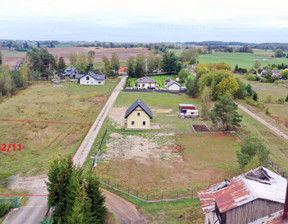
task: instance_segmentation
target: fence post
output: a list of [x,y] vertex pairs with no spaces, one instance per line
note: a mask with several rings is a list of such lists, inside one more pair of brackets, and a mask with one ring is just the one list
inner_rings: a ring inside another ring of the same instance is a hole
[[177,200],[178,198],[178,190],[177,192]]
[[162,201],[163,199],[163,190],[162,192]]
[[146,201],[148,201],[148,193],[146,196]]
[[128,188],[128,195],[129,193],[129,186]]

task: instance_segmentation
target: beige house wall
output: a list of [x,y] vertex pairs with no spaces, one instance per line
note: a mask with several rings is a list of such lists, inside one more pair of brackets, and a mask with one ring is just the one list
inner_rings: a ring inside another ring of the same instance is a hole
[[[150,117],[143,111],[141,107],[138,106],[128,117],[127,120],[127,128],[130,129],[150,129]],[[132,125],[132,123],[134,120],[134,125]],[[138,113],[140,113],[140,116],[138,116]],[[143,125],[143,122],[145,122],[145,125]]]

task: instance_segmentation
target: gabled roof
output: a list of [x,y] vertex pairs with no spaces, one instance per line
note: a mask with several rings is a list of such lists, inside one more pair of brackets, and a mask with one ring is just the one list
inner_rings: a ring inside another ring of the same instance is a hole
[[167,84],[167,88],[168,87],[174,84],[178,85],[180,87],[182,86],[177,82],[171,79]]
[[68,74],[70,77],[71,73],[73,73],[75,71],[78,73],[76,68],[72,66],[70,66],[66,68],[63,75],[67,76]]
[[137,78],[137,83],[155,83],[157,82],[153,79],[149,77],[145,76],[143,77],[142,77],[138,79]]
[[16,67],[20,67],[23,63],[22,61],[17,61],[16,63]]
[[144,112],[152,119],[153,117],[152,112],[146,104],[140,99],[139,99],[129,108],[128,108],[125,114],[125,118],[127,118],[138,106],[141,107]]
[[[93,73],[94,72],[89,72],[87,75],[88,75],[96,80],[105,80],[106,76],[105,75],[101,75]],[[80,79],[84,77],[85,76],[86,76],[86,73],[85,75],[81,75],[82,76],[78,78]]]
[[257,199],[263,199],[284,204],[285,197],[286,191],[287,183],[286,179],[271,171],[263,167],[258,167],[258,168],[246,173],[239,176],[235,177],[230,181],[226,181],[213,185],[207,189],[198,192],[198,193],[204,213],[208,213],[215,210],[215,204],[216,202],[220,212],[222,213],[245,204]]
[[128,68],[129,67],[120,67],[118,71],[121,72],[126,72]]

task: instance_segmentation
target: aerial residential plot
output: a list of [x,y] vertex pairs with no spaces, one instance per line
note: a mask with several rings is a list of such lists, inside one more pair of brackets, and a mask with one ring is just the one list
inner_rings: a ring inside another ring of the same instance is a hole
[[64,84],[63,87],[53,87],[53,84],[49,83],[34,84],[28,88],[0,105],[1,110],[0,121],[0,140],[1,146],[0,157],[1,161],[0,166],[0,174],[1,178],[0,189],[0,194],[9,193],[23,193],[13,191],[13,186],[6,185],[10,182],[12,176],[32,176],[46,174],[53,160],[58,157],[65,156],[72,156],[75,152],[83,138],[105,103],[117,81],[115,80],[109,80],[105,86],[81,86],[72,83]]
[[[165,192],[163,197],[176,197],[176,191],[188,192],[191,194],[192,190],[204,188],[210,184],[221,180],[226,177],[233,176],[239,172],[236,156],[236,151],[240,149],[241,141],[238,136],[232,134],[214,133],[195,133],[191,125],[207,125],[198,118],[193,119],[189,118],[182,119],[178,117],[178,104],[183,103],[193,103],[198,106],[198,101],[183,95],[167,93],[133,93],[121,92],[104,125],[103,129],[107,128],[108,132],[104,148],[95,172],[103,181],[123,185],[130,188],[130,190],[139,191],[138,194],[145,198],[147,194],[158,194],[158,200],[161,193]],[[153,112],[153,118],[150,124],[157,123],[160,129],[154,129],[146,131],[134,131],[126,130],[124,115],[126,110],[137,98],[141,99]]]

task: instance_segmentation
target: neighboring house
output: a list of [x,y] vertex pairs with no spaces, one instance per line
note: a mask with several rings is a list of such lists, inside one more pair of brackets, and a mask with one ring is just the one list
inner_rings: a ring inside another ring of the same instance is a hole
[[[217,184],[212,185],[208,189],[200,191],[198,193],[205,216],[205,224],[228,224],[267,223],[261,221],[264,217],[269,217],[276,212],[283,211],[287,185],[287,180],[279,175],[263,167],[258,167],[258,168],[233,178]],[[278,223],[288,223],[284,221]]]
[[145,89],[154,88],[156,87],[156,81],[152,78],[145,76],[143,77],[138,79],[137,82],[137,87],[141,89]]
[[[280,77],[281,70],[272,70],[272,76],[275,77]],[[261,75],[263,77],[265,77],[267,74],[267,70],[262,70]]]
[[22,61],[17,61],[16,63],[15,70],[20,71],[21,67],[23,63]]
[[127,74],[127,71],[128,67],[120,67],[118,71],[119,74]]
[[93,73],[94,72],[90,72],[86,75],[83,75],[79,78],[78,83],[79,81],[80,85],[104,85],[105,83],[105,77],[106,79],[105,75],[101,75]]
[[166,85],[167,89],[173,91],[180,91],[181,85],[177,82],[173,80],[170,80]]
[[153,117],[152,112],[146,104],[140,99],[139,99],[129,108],[128,108],[125,114],[125,119],[127,119],[127,129],[134,129],[139,130],[146,129],[150,129],[150,119],[154,118]]
[[280,74],[281,70],[272,70],[272,76],[275,77],[280,77]]
[[70,79],[75,79],[79,78],[77,69],[75,67],[71,66],[69,66],[69,67],[65,69],[64,73],[62,75],[64,78],[68,76],[69,76]]

